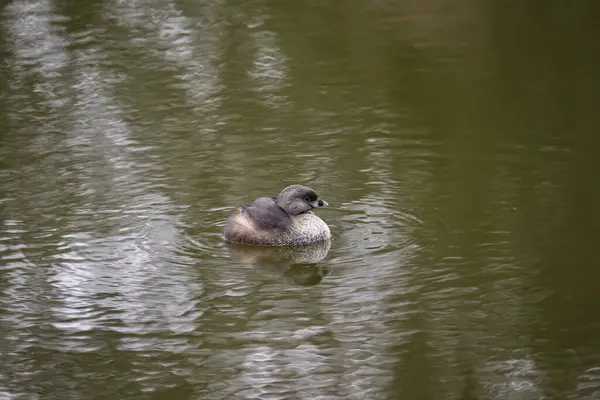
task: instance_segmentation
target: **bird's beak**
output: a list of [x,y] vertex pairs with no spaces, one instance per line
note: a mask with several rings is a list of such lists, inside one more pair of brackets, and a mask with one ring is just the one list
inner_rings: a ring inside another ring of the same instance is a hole
[[316,207],[328,206],[329,205],[325,200],[319,199],[310,203],[313,208]]

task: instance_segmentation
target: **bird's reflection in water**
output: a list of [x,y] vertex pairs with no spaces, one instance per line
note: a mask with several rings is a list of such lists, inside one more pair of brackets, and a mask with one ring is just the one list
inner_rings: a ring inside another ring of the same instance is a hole
[[317,264],[320,260],[324,259],[330,249],[331,241],[326,241],[309,245],[289,247],[269,247],[235,244],[228,245],[231,256],[235,260],[259,269],[264,273],[273,276],[280,276],[289,284],[299,286],[311,286],[319,284],[328,273],[327,267]]

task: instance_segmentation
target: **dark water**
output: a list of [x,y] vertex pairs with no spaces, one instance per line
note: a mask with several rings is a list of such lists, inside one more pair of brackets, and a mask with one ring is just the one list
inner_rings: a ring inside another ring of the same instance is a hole
[[[422,2],[128,1],[13,0],[1,8],[0,21],[0,399],[600,399],[599,186],[600,76],[600,3],[593,1]],[[291,253],[225,246],[219,232],[234,208],[264,194],[274,194],[290,183],[308,184],[332,205],[320,213],[336,237],[330,246]]]

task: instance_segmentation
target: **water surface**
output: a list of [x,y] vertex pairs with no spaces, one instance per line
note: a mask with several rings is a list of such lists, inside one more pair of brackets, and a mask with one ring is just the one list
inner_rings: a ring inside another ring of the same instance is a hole
[[[386,1],[336,3],[255,1],[205,2],[158,0],[114,1],[11,0],[0,11],[0,399],[9,399],[549,399],[591,399],[600,397],[600,319],[598,233],[600,228],[597,141],[600,124],[600,53],[597,2],[430,2],[423,4]],[[333,243],[294,252],[227,247],[220,236],[225,220],[238,207],[262,195],[274,195],[289,183],[309,184],[332,206],[319,212],[334,234]]]

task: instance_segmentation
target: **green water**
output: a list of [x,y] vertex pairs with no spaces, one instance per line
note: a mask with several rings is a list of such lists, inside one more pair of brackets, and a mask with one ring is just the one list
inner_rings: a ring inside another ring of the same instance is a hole
[[[599,217],[596,208],[600,202],[598,139],[600,128],[600,3],[593,1],[373,2],[187,1],[153,0],[120,1],[12,0],[0,11],[0,399],[509,399],[600,399]],[[332,206],[318,212],[331,228],[335,240],[328,246],[292,253],[225,246],[220,233],[227,218],[236,208],[259,196],[273,195],[292,182],[311,186]]]

